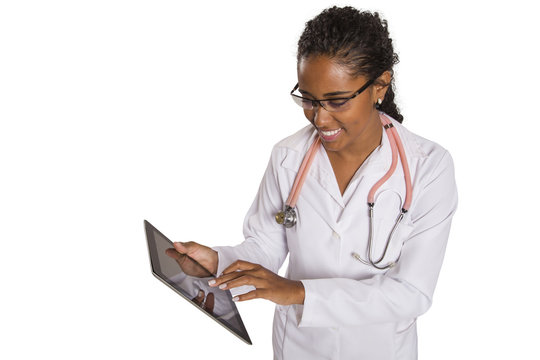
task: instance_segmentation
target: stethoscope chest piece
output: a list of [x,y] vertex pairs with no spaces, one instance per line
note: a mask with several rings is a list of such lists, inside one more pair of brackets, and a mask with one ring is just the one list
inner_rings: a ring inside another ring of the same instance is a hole
[[295,225],[297,220],[296,213],[295,209],[289,206],[286,206],[284,210],[279,212],[275,215],[275,219],[277,223],[283,225],[287,228],[291,228]]

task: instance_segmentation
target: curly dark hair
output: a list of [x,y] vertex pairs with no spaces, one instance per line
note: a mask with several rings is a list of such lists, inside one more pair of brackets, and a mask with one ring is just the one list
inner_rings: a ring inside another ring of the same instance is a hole
[[393,49],[392,40],[389,36],[386,20],[382,20],[377,12],[361,11],[349,6],[339,8],[335,6],[323,11],[313,19],[307,22],[304,30],[298,42],[297,62],[310,56],[325,55],[350,70],[350,76],[364,75],[369,79],[376,79],[386,71],[390,71],[392,78],[390,84],[378,83],[384,86],[389,85],[382,103],[376,107],[401,123],[404,119],[394,101],[394,89],[393,66],[399,62],[399,58]]

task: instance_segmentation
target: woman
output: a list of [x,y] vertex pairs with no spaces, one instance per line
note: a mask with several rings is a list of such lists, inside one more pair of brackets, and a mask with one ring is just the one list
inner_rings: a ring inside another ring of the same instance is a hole
[[[280,359],[413,359],[417,357],[416,318],[429,308],[440,269],[457,200],[452,159],[444,148],[410,132],[401,125],[403,118],[394,103],[393,67],[398,61],[384,20],[376,13],[360,12],[351,7],[334,7],[324,11],[307,23],[298,43],[298,83],[292,94],[311,124],[276,144],[257,195],[245,219],[244,228],[245,241],[238,246],[209,248],[196,243],[175,243],[176,251],[192,257],[218,277],[210,282],[211,286],[232,290],[237,302],[263,297],[276,303],[273,334],[274,357]],[[305,155],[316,139],[312,163],[296,204],[296,225],[287,228],[276,222],[275,215],[283,209]],[[393,174],[375,191],[373,220],[369,218],[368,195],[373,186],[388,170],[392,161],[392,125],[399,135],[406,157],[399,156],[409,167],[397,166]],[[286,278],[276,275],[288,253],[290,257]],[[409,171],[412,190],[407,188],[405,178]],[[402,220],[395,230],[396,218],[401,214]]]

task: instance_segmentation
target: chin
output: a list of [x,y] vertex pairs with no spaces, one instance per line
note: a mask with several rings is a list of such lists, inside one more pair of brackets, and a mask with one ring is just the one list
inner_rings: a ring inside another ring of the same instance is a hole
[[336,152],[341,150],[342,148],[342,146],[338,146],[340,145],[334,142],[332,142],[326,143],[322,142],[323,145],[326,150]]

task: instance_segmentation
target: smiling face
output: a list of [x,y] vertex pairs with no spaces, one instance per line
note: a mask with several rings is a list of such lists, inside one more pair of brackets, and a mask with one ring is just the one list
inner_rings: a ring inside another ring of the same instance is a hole
[[[328,152],[334,152],[347,157],[362,156],[372,151],[381,142],[382,128],[378,113],[374,106],[378,98],[383,99],[387,88],[374,83],[357,96],[350,100],[346,110],[337,112],[329,112],[320,106],[316,106],[313,110],[304,110],[305,116],[318,130],[323,145]],[[302,58],[298,65],[298,75],[299,91],[304,98],[324,100],[335,98],[350,97],[370,79],[364,76],[352,77],[346,68],[325,56]],[[385,73],[381,77],[386,84],[390,82],[390,73]]]

